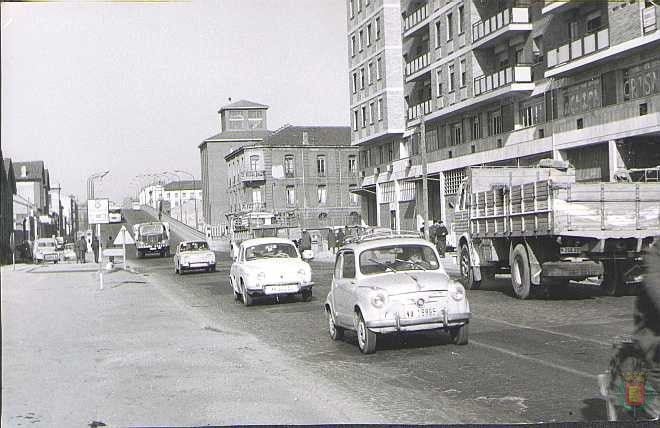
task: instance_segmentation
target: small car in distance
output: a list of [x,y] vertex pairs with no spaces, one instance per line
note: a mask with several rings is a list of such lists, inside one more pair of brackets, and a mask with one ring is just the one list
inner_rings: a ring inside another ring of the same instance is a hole
[[186,271],[198,269],[202,269],[208,272],[213,272],[216,268],[216,262],[215,253],[209,249],[207,242],[202,240],[198,241],[183,241],[178,244],[173,260],[175,273],[182,274]]
[[252,305],[258,296],[278,296],[300,294],[303,300],[309,301],[312,296],[311,268],[305,260],[311,259],[311,251],[304,251],[302,257],[294,243],[289,239],[270,237],[266,238],[256,238],[243,241],[235,252],[230,272],[230,281],[236,300],[242,300],[246,306]]
[[62,252],[61,253],[61,260],[64,261],[74,261],[77,259],[75,243],[66,243]]
[[57,247],[57,243],[56,239],[52,238],[40,238],[35,240],[33,251],[33,260],[36,262],[49,262],[58,263],[60,256],[56,249]]
[[359,349],[366,354],[375,352],[379,334],[439,329],[443,329],[449,333],[454,344],[463,345],[468,343],[468,324],[471,314],[465,291],[461,284],[450,279],[439,261],[437,251],[431,243],[412,234],[384,236],[365,236],[342,247],[336,256],[332,283],[325,304],[330,337],[334,340],[341,339],[345,330],[356,330]]

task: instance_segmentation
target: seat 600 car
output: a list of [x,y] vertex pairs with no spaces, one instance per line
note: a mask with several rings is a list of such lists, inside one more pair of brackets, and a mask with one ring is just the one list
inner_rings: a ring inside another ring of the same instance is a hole
[[439,261],[437,252],[433,245],[423,239],[411,236],[367,237],[349,244],[340,249],[335,260],[335,267],[331,288],[325,303],[330,336],[334,340],[340,339],[346,329],[356,330],[359,349],[364,353],[375,353],[378,334],[443,329],[449,332],[454,343],[462,345],[468,343],[468,324],[471,314],[465,291],[461,284],[450,279]]
[[206,241],[183,241],[178,244],[176,252],[174,256],[174,269],[175,273],[182,274],[186,271],[198,269],[202,269],[208,272],[213,272],[216,268],[216,262],[215,253],[210,250]]
[[252,305],[257,296],[275,296],[300,294],[304,300],[310,300],[312,296],[311,268],[307,262],[303,260],[298,250],[291,240],[272,237],[250,239],[243,241],[233,255],[234,261],[230,270],[230,281],[237,300],[241,298],[246,306]]

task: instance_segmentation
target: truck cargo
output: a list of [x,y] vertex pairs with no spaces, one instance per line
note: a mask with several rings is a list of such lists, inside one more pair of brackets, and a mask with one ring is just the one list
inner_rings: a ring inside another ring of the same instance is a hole
[[492,278],[495,274],[510,272],[514,294],[521,299],[528,298],[534,286],[545,286],[551,290],[567,286],[571,280],[596,279],[607,294],[617,295],[624,291],[625,285],[641,281],[641,254],[660,233],[660,182],[612,182],[576,183],[574,168],[565,163],[547,160],[536,167],[473,167],[468,169],[466,177],[460,187],[452,225],[457,245],[457,255],[462,281],[467,288],[478,288],[484,279]]
[[136,245],[136,257],[140,258],[148,254],[158,254],[162,257],[170,257],[170,246],[169,242],[170,236],[170,230],[168,222],[152,222],[150,223],[142,223],[133,225],[133,232]]

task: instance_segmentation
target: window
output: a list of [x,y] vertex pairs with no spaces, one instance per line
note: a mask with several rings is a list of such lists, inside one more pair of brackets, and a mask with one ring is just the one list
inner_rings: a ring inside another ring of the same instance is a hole
[[462,127],[461,123],[456,123],[451,126],[450,144],[453,145],[457,145],[462,143],[463,142],[462,135]]
[[383,58],[379,57],[376,62],[376,76],[377,80],[380,80],[382,76],[382,59]]
[[295,205],[296,201],[295,196],[295,186],[291,185],[287,185],[289,186],[286,186],[286,201],[289,206]]
[[360,89],[364,89],[365,87],[365,70],[366,69],[362,68],[360,70]]
[[374,66],[373,62],[369,62],[368,65],[368,84],[371,85],[375,79],[374,72]]
[[286,155],[284,161],[285,176],[292,177],[295,173],[294,160],[294,156],[292,155]]
[[497,135],[502,133],[502,118],[500,110],[496,110],[488,113],[489,120],[488,122],[489,136]]
[[352,76],[352,83],[353,93],[356,93],[357,91],[357,73],[353,73]]
[[325,185],[319,185],[317,189],[317,191],[318,203],[322,205],[326,204],[327,198],[327,189]]
[[383,99],[379,97],[377,105],[378,116],[378,120],[381,121],[383,120]]
[[358,12],[361,12],[362,10],[362,0],[357,0],[358,4]]
[[363,30],[360,30],[359,33],[358,43],[359,51],[361,52],[363,51],[364,41],[364,34]]
[[353,252],[347,252],[349,251],[343,253],[342,260],[342,278],[350,279],[355,278],[356,273],[355,262],[355,257]]
[[348,171],[351,172],[356,172],[357,168],[356,161],[356,157],[353,155],[349,155],[348,158]]
[[577,39],[578,37],[578,22],[576,21],[570,21],[568,24],[569,35],[569,39],[572,41]]
[[250,163],[250,170],[255,171],[258,169],[259,157],[258,155],[253,155],[249,157]]
[[353,18],[354,18],[355,14],[355,0],[350,0],[350,17]]
[[359,113],[358,110],[354,110],[353,113],[353,130],[356,131],[358,130],[359,117]]
[[586,29],[586,33],[591,33],[596,31],[600,29],[602,24],[600,13],[601,12],[596,12],[587,16]]
[[446,21],[447,21],[446,25],[447,29],[447,41],[449,41],[453,39],[453,22],[452,17],[453,19],[453,15],[452,13],[448,13],[446,17]]
[[533,44],[532,48],[534,57],[534,63],[537,64],[543,62],[543,54],[544,56],[543,47],[543,41],[542,36],[538,36],[533,39]]
[[433,129],[431,129],[427,131],[426,136],[426,144],[427,152],[431,152],[436,150],[439,148],[437,130]]
[[390,142],[386,147],[387,151],[387,161],[392,163],[394,154],[393,151],[393,143]]
[[321,156],[317,156],[317,170],[318,176],[322,177],[326,175],[326,160],[324,155],[319,155]]
[[464,32],[464,6],[462,5],[458,7],[458,34],[463,34]]
[[482,138],[482,130],[481,126],[480,117],[478,115],[471,117],[471,121],[472,139],[474,140]]
[[374,123],[375,113],[375,106],[374,102],[371,102],[370,105],[370,112],[369,123],[372,124]]
[[361,106],[362,122],[362,127],[365,128],[367,123],[367,115],[366,108],[364,105],[362,108]]
[[376,17],[375,20],[375,32],[376,40],[379,40],[381,34],[380,17]]
[[263,112],[259,110],[251,110],[253,111],[248,111],[248,121],[250,129],[254,129],[263,127],[264,117]]
[[367,46],[369,46],[371,45],[372,35],[372,28],[371,24],[367,24],[366,30],[367,40]]
[[239,111],[232,111],[229,115],[229,129],[243,129],[243,122],[244,120],[243,113]]
[[351,35],[351,56],[355,56],[356,50],[356,39],[354,34],[352,37]]
[[449,68],[449,91],[450,93],[454,91],[455,87],[455,78],[454,65],[452,64],[453,65],[449,65],[448,70]]
[[262,199],[261,196],[261,189],[253,189],[252,192],[252,200],[254,204],[261,204]]
[[520,123],[523,127],[527,127],[535,125],[538,123],[542,123],[545,122],[545,104],[543,99],[538,99],[526,102],[520,104],[519,115],[520,113]]
[[435,32],[436,30],[435,39],[435,47],[438,48],[441,46],[441,21],[436,21],[435,24]]
[[461,59],[459,63],[460,79],[460,88],[465,87],[466,83],[466,61],[465,59]]
[[436,70],[436,96],[439,97],[443,95],[442,80],[442,68],[441,70],[440,68]]
[[350,205],[357,205],[359,202],[359,196],[355,193],[353,192],[357,189],[357,185],[353,184],[352,184],[348,186],[349,188],[349,201]]

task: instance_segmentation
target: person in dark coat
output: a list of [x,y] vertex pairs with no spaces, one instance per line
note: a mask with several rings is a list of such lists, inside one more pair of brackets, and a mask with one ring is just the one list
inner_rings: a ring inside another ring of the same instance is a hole
[[336,238],[333,229],[329,229],[328,236],[328,249],[331,253],[335,254],[336,250]]
[[311,250],[311,237],[308,231],[306,230],[302,232],[302,235],[300,245],[300,250],[303,251],[307,250]]
[[87,244],[86,240],[84,236],[82,236],[78,242],[77,245],[78,254],[78,258],[80,263],[86,263],[86,258]]
[[97,263],[98,263],[99,250],[99,241],[97,237],[95,235],[92,240],[92,241],[91,245],[94,256],[94,262]]
[[436,247],[440,256],[440,257],[444,257],[446,252],[447,240],[448,231],[446,227],[442,221],[440,221],[437,228],[435,232],[436,242]]
[[339,230],[336,237],[336,245],[337,249],[343,246],[344,244],[345,239],[345,235],[343,229],[339,229]]

